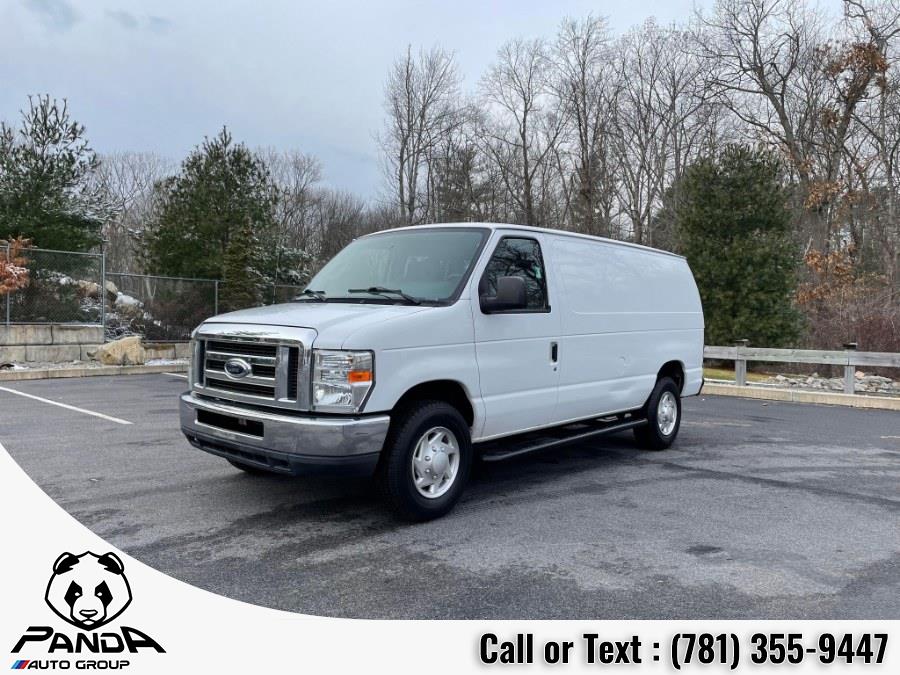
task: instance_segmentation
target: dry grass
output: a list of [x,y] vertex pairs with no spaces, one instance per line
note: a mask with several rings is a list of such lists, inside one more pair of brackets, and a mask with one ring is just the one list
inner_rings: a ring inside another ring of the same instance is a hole
[[[708,379],[727,380],[734,381],[735,377],[734,370],[704,367],[704,376]],[[748,382],[760,382],[765,381],[770,377],[766,375],[748,372],[747,377]]]

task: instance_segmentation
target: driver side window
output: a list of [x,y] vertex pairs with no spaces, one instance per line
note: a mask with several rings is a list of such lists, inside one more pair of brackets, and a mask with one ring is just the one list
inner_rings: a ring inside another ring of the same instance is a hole
[[546,280],[540,246],[535,239],[520,237],[504,237],[498,244],[487,265],[479,284],[479,295],[496,295],[497,279],[506,276],[521,277],[525,281],[527,305],[525,312],[546,312],[550,310],[547,294]]

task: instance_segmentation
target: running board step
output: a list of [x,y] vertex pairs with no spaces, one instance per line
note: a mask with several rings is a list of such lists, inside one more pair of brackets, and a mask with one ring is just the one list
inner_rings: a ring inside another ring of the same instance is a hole
[[647,424],[647,420],[626,415],[613,418],[606,418],[529,433],[517,438],[506,438],[476,444],[476,450],[479,451],[481,460],[485,462],[498,462],[526,454],[556,447],[604,435],[632,429]]

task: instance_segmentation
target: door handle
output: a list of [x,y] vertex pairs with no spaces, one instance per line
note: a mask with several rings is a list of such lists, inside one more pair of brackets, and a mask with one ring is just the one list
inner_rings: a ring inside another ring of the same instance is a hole
[[558,362],[558,342],[551,342],[551,350],[550,348],[551,362],[554,363]]

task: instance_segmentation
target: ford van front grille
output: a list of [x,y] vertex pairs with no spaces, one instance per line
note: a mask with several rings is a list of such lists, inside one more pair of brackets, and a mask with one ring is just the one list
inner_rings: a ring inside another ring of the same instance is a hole
[[278,335],[250,336],[243,331],[233,335],[216,330],[215,335],[207,335],[201,330],[195,338],[199,343],[194,353],[200,362],[194,371],[193,388],[197,394],[238,403],[301,410],[308,409],[309,370],[308,366],[309,344],[290,336],[282,337]]
[[207,350],[228,353],[232,355],[251,356],[258,356],[266,358],[275,358],[277,354],[277,345],[256,343],[249,343],[237,341],[214,341],[212,340],[207,342]]

